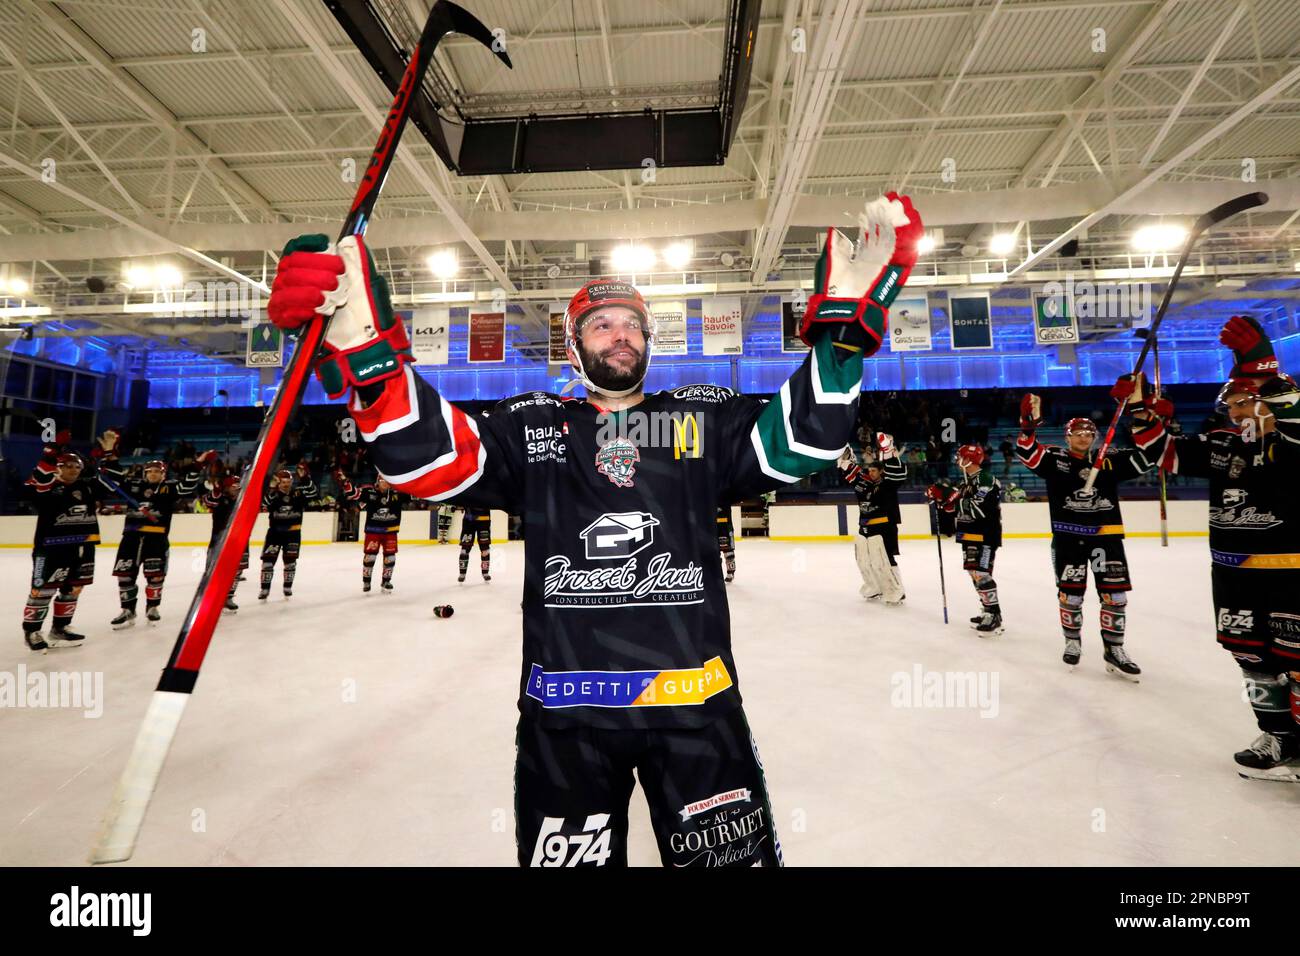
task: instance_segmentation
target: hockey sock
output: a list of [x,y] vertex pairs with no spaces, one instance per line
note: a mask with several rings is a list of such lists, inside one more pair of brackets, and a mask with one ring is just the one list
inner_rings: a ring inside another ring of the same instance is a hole
[[376,561],[376,556],[372,553],[366,553],[363,557],[363,574],[362,572],[363,583],[370,583],[374,566]]
[[1258,726],[1262,731],[1274,733],[1294,732],[1297,724],[1292,718],[1292,695],[1289,688],[1287,675],[1243,670],[1243,682],[1245,695],[1255,714]]
[[160,605],[163,588],[162,587],[162,579],[146,580],[145,596],[146,594],[146,607],[155,607]]
[[385,584],[391,582],[392,577],[395,566],[396,558],[395,554],[385,554],[383,560],[382,579]]
[[24,632],[40,632],[49,610],[49,606],[56,591],[55,589],[34,589],[30,591],[24,610],[23,623]]
[[1000,610],[997,587],[992,576],[984,572],[976,572],[975,585],[983,609],[988,612],[1000,615]]
[[1127,595],[1123,592],[1104,592],[1101,596],[1101,603],[1099,620],[1102,639],[1106,645],[1118,646],[1124,643]]
[[135,610],[137,605],[139,590],[134,581],[130,581],[124,578],[119,578],[119,590],[120,606],[124,609]]
[[724,552],[725,567],[728,574],[734,575],[735,571],[735,556],[734,552]]
[[463,577],[467,572],[469,560],[469,549],[462,547],[459,556],[459,574]]
[[56,630],[64,628],[70,623],[75,613],[78,599],[78,593],[70,593],[62,592],[53,600],[53,614],[52,627]]
[[296,571],[296,561],[292,562],[286,562],[284,566],[283,581],[283,589],[287,592],[292,590]]
[[1058,595],[1060,614],[1060,621],[1066,640],[1081,640],[1083,594],[1069,594],[1061,590]]
[[485,576],[490,573],[490,554],[489,550],[480,546],[480,563],[481,573]]
[[274,568],[274,558],[269,561],[263,560],[260,578],[261,591],[269,591],[272,583]]

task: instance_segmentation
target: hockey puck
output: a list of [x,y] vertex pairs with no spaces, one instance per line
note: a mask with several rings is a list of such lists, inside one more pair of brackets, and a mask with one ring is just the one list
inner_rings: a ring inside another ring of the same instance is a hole
[[434,615],[439,618],[447,618],[452,616],[454,612],[454,608],[450,605],[440,605],[434,607],[433,610]]

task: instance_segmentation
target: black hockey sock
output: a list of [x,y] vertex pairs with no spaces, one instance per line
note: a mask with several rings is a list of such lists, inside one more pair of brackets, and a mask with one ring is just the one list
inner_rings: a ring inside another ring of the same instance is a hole
[[486,577],[490,572],[490,556],[487,551],[481,549],[481,562],[480,560],[481,573]]
[[467,572],[469,561],[469,549],[463,547],[459,556],[459,574],[463,577]]
[[24,632],[39,632],[42,627],[49,610],[50,603],[56,593],[55,589],[38,589],[30,593],[24,608],[23,623]]
[[274,568],[274,562],[269,562],[263,561],[260,578],[261,588],[262,591],[269,591],[272,583]]
[[1296,731],[1296,721],[1292,719],[1292,702],[1287,675],[1252,671],[1243,671],[1244,693],[1251,706],[1260,729],[1272,733],[1287,733]]
[[119,595],[121,608],[134,611],[137,607],[139,590],[135,582],[124,579],[119,579]]
[[[1124,601],[1115,602],[1113,598],[1110,602],[1103,596],[1099,617],[1101,635],[1104,643],[1111,646],[1118,646],[1124,643],[1126,623],[1126,610]],[[1122,594],[1116,596],[1123,598]]]
[[292,563],[286,563],[284,567],[283,584],[283,589],[287,592],[292,591],[294,580],[296,573],[296,562]]
[[383,560],[382,579],[385,584],[391,582],[392,577],[395,566],[396,558],[395,554],[385,554]]
[[77,595],[60,594],[53,600],[53,612],[52,627],[56,630],[62,629],[70,624],[75,613],[78,599]]
[[1060,621],[1066,640],[1080,640],[1083,616],[1081,607],[1082,595],[1067,595],[1062,591],[1058,594]]

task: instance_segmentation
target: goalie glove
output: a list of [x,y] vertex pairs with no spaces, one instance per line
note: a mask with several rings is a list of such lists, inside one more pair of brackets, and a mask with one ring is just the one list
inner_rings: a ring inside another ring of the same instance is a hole
[[322,316],[333,316],[316,362],[316,373],[329,398],[339,398],[352,387],[376,384],[401,373],[402,365],[414,359],[404,323],[393,314],[387,282],[377,271],[362,238],[348,235],[334,247],[323,233],[298,237],[287,244],[274,281],[267,312],[273,323],[291,333]]
[[828,229],[826,241],[816,266],[813,295],[809,299],[799,331],[800,339],[812,346],[812,325],[826,323],[845,327],[841,340],[850,343],[860,343],[864,356],[874,354],[882,343],[889,308],[903,287],[918,256],[917,244],[923,233],[922,222],[909,197],[891,192],[867,204],[859,217],[863,237],[857,245],[833,227]]

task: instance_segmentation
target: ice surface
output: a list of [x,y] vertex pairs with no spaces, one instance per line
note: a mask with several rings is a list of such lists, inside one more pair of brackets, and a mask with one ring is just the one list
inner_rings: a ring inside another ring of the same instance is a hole
[[[942,625],[934,540],[903,542],[904,608],[862,602],[851,543],[738,542],[738,578],[729,588],[740,683],[766,771],[787,864],[1294,865],[1300,863],[1300,785],[1244,781],[1230,757],[1257,735],[1233,659],[1214,644],[1205,538],[1179,538],[1165,551],[1151,538],[1128,541],[1133,580],[1128,647],[1145,672],[1138,686],[1103,672],[1095,595],[1085,605],[1085,658],[1075,671],[1060,662],[1061,643],[1046,539],[1012,539],[999,555],[996,572],[1008,631],[995,639],[978,639],[966,624],[978,603],[952,543],[945,543],[951,625]],[[402,545],[392,596],[360,593],[358,544],[304,547],[293,600],[274,595],[259,607],[254,568],[237,597],[242,610],[224,617],[155,796],[134,862],[143,865],[510,865],[515,859],[512,810],[513,733],[520,652],[521,545],[493,546],[493,582],[479,582],[475,554],[468,583],[455,585],[456,547]],[[103,673],[106,704],[97,720],[70,709],[0,709],[0,865],[83,863],[199,574],[202,551],[176,547],[160,625],[110,631],[116,600],[110,547],[98,550],[97,582],[84,594],[74,627],[89,635],[85,647],[32,656],[21,644],[19,624],[31,559],[22,549],[0,550],[0,570],[9,584],[0,613],[12,629],[0,644],[0,672],[75,670]],[[919,666],[922,676],[972,671],[994,697],[967,707],[898,707]],[[643,798],[634,794],[630,859],[635,864],[658,864]],[[453,618],[435,619],[431,607],[450,601]]]

